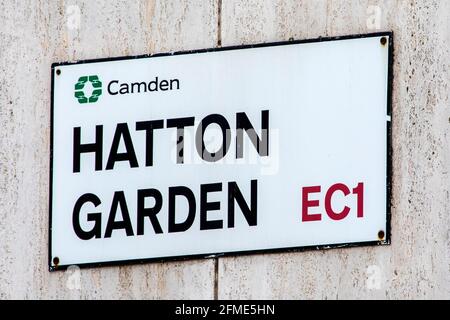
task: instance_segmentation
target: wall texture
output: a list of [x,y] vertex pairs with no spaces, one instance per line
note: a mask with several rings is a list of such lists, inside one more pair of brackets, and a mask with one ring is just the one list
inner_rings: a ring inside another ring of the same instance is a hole
[[[146,299],[177,298],[297,298],[302,299],[325,298],[450,298],[450,103],[449,99],[450,65],[450,2],[446,0],[230,0],[68,1],[32,0],[22,1],[0,0],[0,298],[142,298]],[[47,272],[50,109],[50,66],[52,62],[189,49],[319,37],[393,30],[395,38],[395,54],[393,104],[393,165],[392,246],[237,257],[107,268],[51,273]]]

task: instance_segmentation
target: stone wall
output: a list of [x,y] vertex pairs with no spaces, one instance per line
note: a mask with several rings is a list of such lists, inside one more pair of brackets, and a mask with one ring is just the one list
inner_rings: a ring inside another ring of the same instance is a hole
[[[26,0],[22,1],[0,0],[0,298],[142,298],[146,299],[179,298],[211,299],[216,298],[293,298],[297,299],[328,298],[450,298],[450,105],[449,96],[450,2],[446,0],[220,0],[74,1]],[[392,246],[370,247],[296,253],[271,254],[81,270],[48,273],[48,219],[50,116],[50,66],[52,62],[140,54],[297,39],[375,32],[394,31],[395,45],[393,104],[393,171]]]

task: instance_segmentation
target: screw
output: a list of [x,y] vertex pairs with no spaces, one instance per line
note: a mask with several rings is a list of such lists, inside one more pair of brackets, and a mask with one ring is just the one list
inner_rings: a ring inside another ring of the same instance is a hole
[[59,258],[58,257],[54,257],[53,260],[53,264],[56,266],[58,266],[60,262]]
[[60,75],[61,74],[61,70],[59,69],[57,69],[56,72],[57,75]]
[[380,40],[381,45],[385,46],[387,42],[387,38],[386,37],[382,37]]
[[378,236],[379,240],[384,240],[385,236],[385,232],[382,230],[378,232]]

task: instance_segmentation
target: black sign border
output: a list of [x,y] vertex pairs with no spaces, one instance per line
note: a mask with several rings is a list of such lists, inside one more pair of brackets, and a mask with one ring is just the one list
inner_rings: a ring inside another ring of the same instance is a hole
[[52,253],[52,217],[53,183],[53,151],[54,129],[54,85],[55,69],[60,66],[95,63],[102,62],[139,59],[158,57],[225,51],[269,47],[290,45],[356,39],[379,37],[388,37],[389,41],[385,45],[389,45],[388,72],[387,116],[391,121],[387,120],[387,154],[386,191],[386,229],[384,239],[377,241],[357,242],[327,245],[292,247],[287,248],[267,249],[227,252],[223,253],[212,253],[156,258],[121,260],[105,262],[77,264],[76,266],[80,268],[133,265],[154,262],[181,261],[189,260],[232,256],[277,253],[291,253],[315,250],[325,250],[339,248],[391,245],[391,239],[392,169],[393,150],[392,149],[392,110],[393,76],[394,44],[392,31],[374,33],[328,37],[321,37],[313,39],[297,40],[222,47],[204,49],[142,55],[132,56],[125,56],[55,63],[51,64],[51,105],[50,128],[50,149],[49,206],[48,262],[49,272],[65,270],[72,265],[60,265],[54,266],[52,263],[53,258]]

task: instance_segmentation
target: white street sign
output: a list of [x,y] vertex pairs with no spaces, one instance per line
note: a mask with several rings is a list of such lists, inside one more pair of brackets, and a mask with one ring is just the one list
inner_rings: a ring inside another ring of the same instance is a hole
[[52,65],[52,112],[50,226],[50,270],[63,269],[71,265],[84,266],[176,258],[319,247],[389,243],[390,115],[390,75],[392,34],[379,34],[207,50],[153,56],[133,57],[56,64]]

